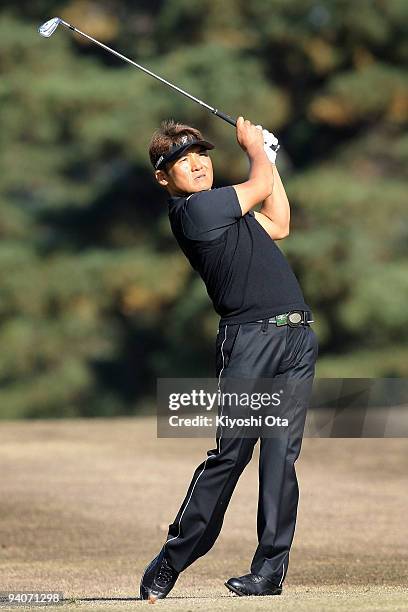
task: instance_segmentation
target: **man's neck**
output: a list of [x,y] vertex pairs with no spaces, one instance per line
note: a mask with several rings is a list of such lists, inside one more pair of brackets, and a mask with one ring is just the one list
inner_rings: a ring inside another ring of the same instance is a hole
[[213,188],[211,186],[209,189],[205,189],[195,192],[178,192],[168,189],[168,192],[171,197],[187,197],[192,195],[196,193],[200,193],[203,191],[209,191]]

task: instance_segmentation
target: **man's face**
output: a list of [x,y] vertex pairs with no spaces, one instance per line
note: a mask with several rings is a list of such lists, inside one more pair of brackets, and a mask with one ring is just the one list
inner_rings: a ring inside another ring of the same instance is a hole
[[156,171],[155,175],[158,182],[167,189],[170,194],[176,196],[181,196],[211,189],[213,182],[213,171],[212,162],[207,151],[198,145],[194,145],[186,150],[181,157],[168,164],[166,169]]

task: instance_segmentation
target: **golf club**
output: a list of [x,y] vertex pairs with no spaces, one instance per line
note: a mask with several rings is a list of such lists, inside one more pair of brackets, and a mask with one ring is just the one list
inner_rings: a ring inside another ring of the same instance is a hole
[[38,31],[41,36],[48,38],[52,35],[60,24],[93,42],[109,52],[146,73],[161,82],[209,110],[215,115],[232,125],[236,127],[236,121],[228,115],[209,105],[168,81],[159,76],[113,49],[102,43],[58,17],[56,17],[49,20],[40,26],[39,25]]

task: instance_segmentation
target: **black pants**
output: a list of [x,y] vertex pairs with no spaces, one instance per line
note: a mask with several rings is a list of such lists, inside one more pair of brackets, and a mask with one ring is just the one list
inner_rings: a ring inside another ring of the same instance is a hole
[[[318,348],[316,336],[308,324],[294,328],[287,326],[278,327],[273,323],[255,323],[219,327],[216,348],[216,369],[219,382],[225,382],[229,378],[263,378],[300,383],[284,408],[289,424],[286,433],[275,437],[260,437],[259,482],[259,494],[257,523],[258,543],[251,565],[251,572],[269,577],[277,584],[282,584],[288,568],[289,553],[294,534],[299,492],[294,464],[300,452],[305,419],[310,397]],[[224,427],[217,429],[217,448],[208,451],[206,460],[197,467],[184,500],[174,522],[170,525],[165,550],[173,568],[181,572],[212,547],[221,530],[225,512],[239,477],[251,458],[257,438],[237,435],[228,438]]]

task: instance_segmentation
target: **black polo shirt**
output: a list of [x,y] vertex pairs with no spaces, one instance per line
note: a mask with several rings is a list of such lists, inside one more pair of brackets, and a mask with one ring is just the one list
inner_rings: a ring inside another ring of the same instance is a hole
[[235,189],[231,186],[196,193],[186,197],[171,197],[169,201],[169,219],[174,236],[194,269],[198,271],[204,282],[215,309],[221,318],[221,323],[243,323],[266,318],[292,310],[310,310],[305,301],[298,282],[286,258],[255,217],[252,210],[243,216]]

